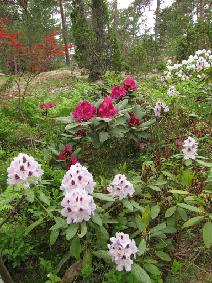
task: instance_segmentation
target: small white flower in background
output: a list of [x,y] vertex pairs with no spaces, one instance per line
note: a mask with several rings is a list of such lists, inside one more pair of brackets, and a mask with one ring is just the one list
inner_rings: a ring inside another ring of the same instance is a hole
[[62,216],[66,217],[67,218],[67,222],[68,224],[75,223],[79,223],[83,221],[88,221],[96,208],[96,206],[94,202],[93,197],[87,193],[88,192],[84,190],[79,188],[74,188],[76,189],[72,189],[69,193],[66,193],[61,203],[63,207],[61,211]]
[[168,94],[169,96],[173,96],[176,92],[175,88],[172,84],[172,86],[170,86],[168,90]]
[[117,197],[121,200],[129,195],[130,196],[132,196],[134,192],[134,189],[133,184],[130,183],[127,179],[125,175],[117,174],[114,178],[114,179],[110,185],[107,189],[112,197]]
[[153,108],[156,117],[160,117],[162,109],[164,112],[168,112],[169,110],[169,108],[165,103],[158,101],[155,106],[154,109]]
[[132,254],[133,256],[134,254],[134,258],[138,250],[136,246],[135,241],[130,239],[128,234],[125,234],[121,232],[122,233],[116,233],[116,237],[114,237],[110,238],[111,244],[108,244],[109,254],[112,258],[112,260],[116,265],[116,270],[121,271],[125,269],[127,271],[131,271],[131,265],[133,264],[133,260],[130,258]]
[[189,138],[185,140],[183,145],[183,149],[182,150],[184,154],[184,158],[187,159],[192,159],[194,160],[196,158],[198,145],[195,140],[195,139],[191,137],[187,137]]
[[9,167],[7,170],[8,174],[8,178],[7,183],[10,185],[15,185],[18,183],[22,183],[25,188],[29,188],[31,184],[37,184],[41,177],[44,173],[42,169],[41,170],[41,165],[32,157],[26,154],[21,153],[16,157],[14,158]]
[[169,106],[164,103],[161,104],[163,105],[161,105],[163,109],[164,112],[169,112]]
[[81,165],[80,163],[76,163],[75,165],[71,165],[70,169],[65,174],[61,184],[60,189],[65,193],[70,192],[72,189],[79,188],[86,190],[90,195],[92,193],[96,184],[93,179],[93,178],[92,174],[88,171],[86,167]]

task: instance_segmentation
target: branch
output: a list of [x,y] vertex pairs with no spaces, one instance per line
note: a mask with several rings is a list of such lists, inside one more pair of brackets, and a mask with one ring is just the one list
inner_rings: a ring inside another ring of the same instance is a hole
[[74,281],[74,279],[80,275],[80,273],[82,265],[82,261],[78,261],[74,263],[73,263],[65,273],[60,283],[70,283]]

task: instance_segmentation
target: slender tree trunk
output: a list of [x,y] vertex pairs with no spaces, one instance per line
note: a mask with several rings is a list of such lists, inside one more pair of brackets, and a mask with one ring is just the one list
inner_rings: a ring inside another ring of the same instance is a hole
[[199,3],[199,17],[202,21],[204,18],[204,3],[205,5],[204,0],[200,0]]
[[2,280],[3,278],[4,283],[14,283],[14,282],[11,277],[5,265],[4,264],[4,263],[1,257],[0,258],[0,273]]
[[66,23],[64,11],[63,6],[63,0],[59,0],[60,12],[61,16],[62,28],[63,39],[65,48],[65,55],[66,61],[66,65],[70,65],[70,58],[68,46],[67,33]]
[[159,24],[160,12],[160,8],[161,0],[157,0],[157,5],[155,13],[156,17],[155,24],[155,41],[157,41],[158,37],[158,28]]
[[104,65],[104,50],[103,46],[104,38],[104,21],[103,0],[92,0],[92,24],[94,35],[94,45],[93,43],[94,48],[91,60],[90,73],[90,79],[93,81],[100,79],[103,73]]
[[114,13],[113,11],[114,25],[114,29],[117,35],[118,33],[119,17],[118,4],[118,0],[114,0],[113,3],[113,9]]

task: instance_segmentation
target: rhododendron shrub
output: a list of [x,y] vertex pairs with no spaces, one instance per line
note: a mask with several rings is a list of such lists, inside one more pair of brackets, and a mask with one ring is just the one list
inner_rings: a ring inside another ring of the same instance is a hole
[[203,49],[201,50],[197,50],[194,55],[190,55],[188,59],[187,60],[183,60],[181,63],[173,64],[171,60],[167,61],[166,71],[164,72],[164,76],[167,81],[186,80],[194,76],[201,79],[205,77],[204,70],[206,70],[212,66],[212,57],[211,50],[207,50]]
[[96,101],[92,102],[86,100],[79,103],[68,117],[56,119],[68,124],[65,129],[67,138],[69,137],[76,142],[83,142],[92,143],[95,147],[99,147],[103,143],[107,141],[114,141],[114,139],[124,140],[126,136],[129,141],[133,140],[136,141],[142,138],[147,138],[148,136],[147,130],[155,121],[155,119],[151,117],[151,113],[148,107],[143,105],[138,105],[136,99],[136,91],[138,86],[135,80],[131,77],[128,77],[124,80],[123,85],[113,86],[110,95]]

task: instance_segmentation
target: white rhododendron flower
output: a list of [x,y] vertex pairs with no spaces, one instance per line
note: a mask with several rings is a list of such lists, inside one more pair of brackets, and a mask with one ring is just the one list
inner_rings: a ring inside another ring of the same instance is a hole
[[127,197],[128,195],[131,196],[133,195],[134,191],[133,183],[132,185],[127,179],[125,175],[117,174],[114,178],[113,182],[112,182],[108,188],[107,188],[111,196],[116,197],[118,197],[120,200]]
[[189,138],[185,140],[183,145],[183,149],[182,150],[184,154],[184,158],[187,159],[192,159],[194,160],[196,158],[198,145],[195,140],[195,139],[191,138],[193,137],[187,137]]
[[96,184],[93,179],[93,178],[92,174],[88,171],[86,167],[81,165],[80,163],[76,163],[75,165],[71,165],[70,169],[68,170],[64,176],[60,189],[65,193],[70,192],[72,189],[79,188],[86,190],[90,195],[92,193]]
[[153,108],[156,117],[160,117],[161,115],[161,111],[163,110],[164,112],[168,112],[169,110],[169,108],[165,103],[158,101],[155,106],[154,109]]
[[170,86],[168,90],[168,94],[169,96],[173,96],[176,92],[175,88],[172,84],[172,86]]
[[130,258],[133,254],[135,258],[135,256],[138,250],[136,246],[135,241],[130,239],[128,234],[125,234],[121,232],[122,233],[116,233],[115,237],[110,238],[111,244],[108,244],[109,254],[112,258],[112,260],[116,265],[116,270],[121,271],[125,270],[127,271],[131,271],[131,265],[133,264],[133,260]]
[[44,173],[42,169],[41,170],[41,165],[32,157],[26,154],[21,153],[16,157],[14,158],[9,167],[7,170],[8,174],[8,178],[7,183],[10,185],[15,185],[19,183],[23,185],[23,187],[28,188],[29,188],[31,184],[37,184],[41,177]]
[[79,223],[83,221],[88,221],[96,208],[94,201],[92,196],[88,194],[88,192],[80,188],[77,188],[70,190],[70,192],[66,193],[61,203],[63,207],[61,211],[62,216],[63,216],[67,218],[67,222],[68,224],[75,223]]
[[205,58],[201,57],[197,60],[196,65],[197,70],[201,70],[206,68],[210,66],[209,65],[207,61],[206,62]]

